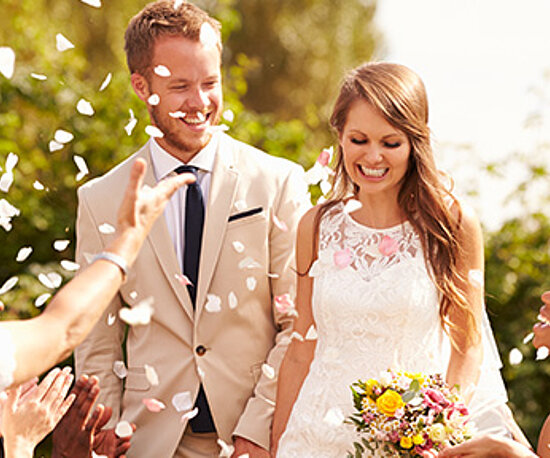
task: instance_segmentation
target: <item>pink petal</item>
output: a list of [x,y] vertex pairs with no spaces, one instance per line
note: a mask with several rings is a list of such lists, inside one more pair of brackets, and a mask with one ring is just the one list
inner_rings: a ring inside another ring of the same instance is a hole
[[282,295],[274,297],[275,306],[278,311],[283,314],[287,314],[295,308],[294,302],[292,300],[290,296],[291,295],[287,293]]
[[321,153],[319,155],[317,159],[317,162],[324,167],[328,165],[331,159],[331,151],[328,149],[323,149]]
[[339,269],[343,269],[350,265],[351,263],[351,252],[348,247],[346,249],[338,251],[334,253],[334,263]]
[[188,278],[188,277],[182,274],[175,274],[175,278],[184,286],[192,285],[192,283]]
[[382,255],[386,256],[390,256],[395,253],[398,249],[398,242],[394,239],[388,236],[384,236],[378,247],[379,250]]
[[153,398],[144,398],[142,401],[143,403],[150,412],[157,413],[161,411],[166,408],[165,404],[158,400]]
[[273,214],[273,218],[272,216],[273,221],[277,228],[284,232],[288,231],[288,226],[284,222],[280,220]]

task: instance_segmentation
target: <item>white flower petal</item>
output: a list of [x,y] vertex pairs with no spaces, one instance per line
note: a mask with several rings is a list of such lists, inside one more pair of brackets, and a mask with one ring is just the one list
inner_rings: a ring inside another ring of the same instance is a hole
[[245,257],[244,259],[240,261],[238,265],[239,269],[249,269],[262,268],[261,264],[252,258],[250,257]]
[[0,289],[0,295],[2,295],[6,293],[12,289],[18,282],[18,277],[16,276],[12,276],[14,277],[10,277],[7,281],[6,280]]
[[237,200],[234,205],[237,211],[244,211],[247,207],[247,205],[245,201],[243,200]]
[[108,73],[102,83],[99,89],[100,92],[104,90],[110,83],[112,79],[112,73]]
[[107,318],[107,324],[108,326],[112,326],[116,320],[116,315],[110,312]]
[[115,233],[115,229],[111,224],[107,223],[102,223],[98,228],[99,232],[103,234],[111,234]]
[[9,189],[13,183],[14,178],[13,173],[9,172],[3,173],[0,179],[0,190],[6,193],[10,190]]
[[79,171],[76,177],[76,181],[78,181],[88,174],[90,172],[89,171],[88,167],[84,158],[78,155],[73,155],[73,159]]
[[8,47],[0,47],[0,73],[6,77],[7,79],[11,79],[13,75],[15,66],[15,57],[16,59],[15,53],[12,48]]
[[19,158],[15,153],[11,152],[10,152],[7,157],[5,166],[6,170],[6,172],[10,172],[14,169],[18,162]]
[[536,360],[543,360],[547,358],[548,358],[550,352],[548,347],[544,346],[538,348],[536,354]]
[[226,442],[219,438],[218,437],[217,442],[221,449],[219,455],[220,458],[231,458],[234,452],[234,446],[230,445],[229,446]]
[[64,144],[69,142],[73,140],[75,136],[71,133],[62,129],[58,129],[54,134],[54,140],[59,143]]
[[49,143],[49,151],[52,152],[62,149],[64,146],[64,145],[54,140],[51,140]]
[[233,247],[237,253],[241,253],[244,252],[245,247],[243,243],[239,241],[235,241],[232,243]]
[[509,361],[511,365],[518,365],[522,362],[523,358],[523,356],[521,352],[518,348],[514,348],[510,351],[509,356]]
[[50,272],[46,274],[41,272],[38,276],[38,280],[46,287],[50,289],[55,289],[61,285],[62,279],[61,275],[55,272]]
[[123,379],[127,376],[128,372],[126,367],[124,361],[120,360],[118,360],[113,363],[113,371],[116,376],[121,379]]
[[160,138],[164,137],[164,133],[158,128],[157,127],[152,125],[148,125],[147,127],[146,125],[145,132],[150,136],[156,138]]
[[121,421],[116,425],[115,429],[115,433],[119,438],[123,438],[132,436],[133,432],[133,429],[129,422],[125,421]]
[[36,190],[43,190],[45,189],[44,185],[37,180],[35,180],[33,184],[33,188]]
[[484,276],[482,271],[478,269],[473,269],[468,271],[468,278],[469,282],[474,288],[478,289],[482,289],[484,284]]
[[57,50],[61,52],[74,48],[74,46],[65,36],[60,33],[59,33],[57,34],[56,35],[56,46]]
[[231,291],[228,296],[228,301],[230,310],[231,309],[235,309],[238,305],[238,300],[236,294],[232,291]]
[[198,415],[199,411],[198,407],[195,407],[195,408],[183,414],[180,420],[183,423],[190,420]]
[[524,337],[523,342],[525,344],[529,343],[534,337],[534,332],[530,332]]
[[164,403],[156,399],[152,398],[145,398],[141,400],[143,403],[150,412],[157,413],[165,409],[166,407]]
[[37,297],[34,302],[34,305],[38,308],[43,306],[51,296],[51,294],[49,293],[44,293]]
[[221,312],[221,300],[219,296],[212,294],[207,294],[207,302],[205,305],[205,310],[211,313]]
[[267,276],[270,278],[280,278],[280,275],[275,273],[267,273]]
[[345,420],[345,416],[340,408],[330,408],[326,413],[323,418],[323,422],[335,427],[342,425]]
[[308,330],[305,337],[305,340],[317,340],[318,336],[316,329],[314,325],[311,325]]
[[230,123],[234,121],[234,114],[232,110],[228,109],[222,113],[223,120],[224,119]]
[[201,26],[199,39],[202,45],[207,48],[211,48],[217,46],[219,39],[218,35],[212,26],[208,22],[204,22]]
[[133,307],[124,307],[119,310],[119,318],[126,323],[132,326],[146,325],[150,323],[151,317],[154,312],[152,305],[154,303],[154,299],[150,297],[141,301]]
[[177,412],[181,412],[191,410],[193,407],[193,400],[189,391],[181,392],[175,394],[172,398],[172,404]]
[[155,106],[159,104],[160,102],[160,97],[159,95],[154,93],[148,98],[147,102],[151,105]]
[[138,297],[138,295],[137,291],[132,291],[129,293],[129,297],[134,300]]
[[31,254],[33,250],[33,248],[29,246],[27,247],[22,247],[18,252],[16,258],[16,262],[22,262],[26,260]]
[[128,136],[130,136],[138,121],[137,120],[134,115],[133,109],[129,109],[130,117],[130,118],[127,124],[124,128]]
[[62,240],[55,240],[53,243],[53,247],[55,250],[60,252],[65,250],[69,245],[70,244],[70,240],[64,239]]
[[162,65],[157,65],[154,69],[154,73],[161,77],[167,77],[171,76],[171,72],[170,71],[166,66]]
[[30,76],[34,79],[38,80],[43,81],[47,80],[47,76],[42,74],[35,73],[31,73]]
[[257,285],[257,281],[256,278],[252,277],[247,277],[246,280],[246,285],[248,290],[253,291],[254,291]]
[[74,272],[79,270],[81,266],[77,263],[69,260],[60,260],[60,264],[62,268],[70,272]]
[[320,184],[320,188],[323,195],[326,195],[331,191],[332,187],[331,183],[327,180],[322,180]]
[[159,378],[157,373],[153,366],[152,366],[145,364],[144,366],[146,378],[152,386],[158,386],[159,384]]
[[262,373],[269,379],[274,379],[275,375],[275,369],[271,366],[265,363],[261,366]]
[[301,334],[296,331],[293,331],[290,337],[291,340],[295,339],[301,342],[304,342],[304,338]]
[[81,2],[93,7],[98,8],[102,7],[101,6],[101,0],[81,0]]
[[90,102],[84,99],[81,99],[77,102],[76,109],[80,114],[88,116],[92,116],[95,112]]

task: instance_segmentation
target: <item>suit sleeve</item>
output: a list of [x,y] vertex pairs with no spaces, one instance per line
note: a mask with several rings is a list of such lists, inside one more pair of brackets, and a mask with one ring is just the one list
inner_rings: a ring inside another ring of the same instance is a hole
[[[75,364],[77,377],[83,374],[98,376],[101,390],[98,401],[113,408],[113,415],[107,427],[113,426],[119,421],[122,395],[122,381],[113,373],[113,365],[115,361],[124,359],[121,346],[124,335],[124,326],[118,318],[118,312],[121,306],[120,296],[118,294],[109,305],[102,316],[89,335],[75,350]],[[86,189],[81,188],[78,193],[79,201],[77,221],[77,238],[76,261],[83,267],[88,265],[90,258],[103,250],[105,243],[97,227],[105,221],[96,221],[87,200]],[[108,325],[108,317],[111,313],[117,318],[112,325]]]
[[[270,272],[279,273],[279,277],[271,279],[271,303],[273,318],[277,329],[277,333],[274,346],[268,355],[266,363],[274,369],[277,374],[290,340],[293,322],[292,316],[280,314],[275,306],[274,297],[288,293],[294,298],[295,294],[295,255],[294,250],[297,225],[301,217],[311,206],[303,169],[299,166],[294,165],[277,191],[279,197],[274,203],[271,216],[271,225],[269,233],[270,255]],[[250,398],[242,414],[234,431],[233,435],[245,438],[268,450],[270,446],[270,431],[276,396],[277,377],[269,379],[263,372],[254,390],[254,396]],[[283,230],[273,222],[273,216],[287,226],[289,230]]]

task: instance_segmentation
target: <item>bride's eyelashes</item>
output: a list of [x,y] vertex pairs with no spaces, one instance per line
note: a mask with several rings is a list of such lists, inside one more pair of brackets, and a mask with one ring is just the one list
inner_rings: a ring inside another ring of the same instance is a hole
[[[383,142],[383,146],[387,148],[394,149],[399,147],[403,144],[400,142]],[[367,143],[368,141],[365,139],[359,139],[353,138],[349,141],[354,144],[358,145],[362,145]]]

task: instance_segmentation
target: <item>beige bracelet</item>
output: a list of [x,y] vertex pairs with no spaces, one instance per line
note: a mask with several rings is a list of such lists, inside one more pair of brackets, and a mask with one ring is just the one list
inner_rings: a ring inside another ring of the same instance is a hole
[[128,265],[124,259],[120,256],[110,252],[105,251],[93,256],[92,263],[98,260],[105,260],[110,262],[116,265],[121,270],[123,283],[127,279],[129,269]]

